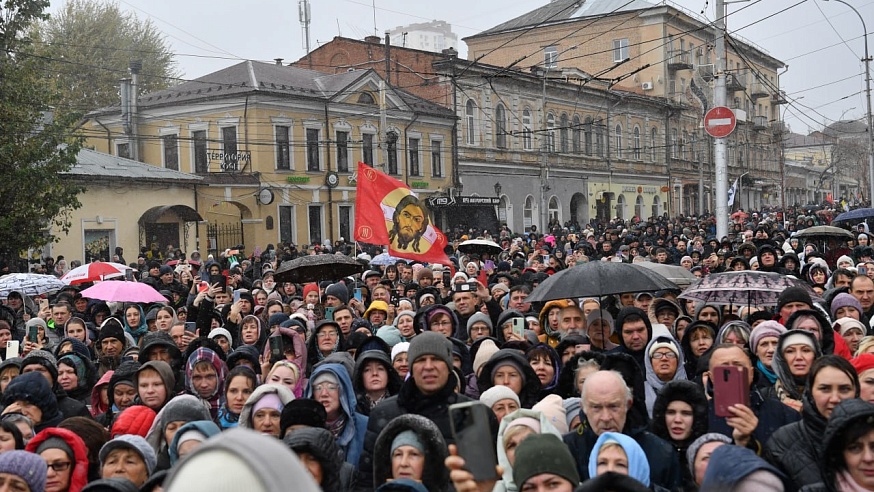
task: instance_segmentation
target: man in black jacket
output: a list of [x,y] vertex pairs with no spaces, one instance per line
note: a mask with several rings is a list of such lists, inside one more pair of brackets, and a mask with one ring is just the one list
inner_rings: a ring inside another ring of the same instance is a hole
[[[378,435],[393,418],[406,414],[418,414],[436,423],[448,445],[454,443],[452,439],[448,408],[451,404],[473,401],[468,397],[455,393],[456,379],[452,370],[452,342],[440,333],[426,331],[414,337],[410,344],[408,356],[411,366],[410,377],[404,382],[398,395],[386,399],[371,410],[368,423],[363,450],[358,465],[359,471],[356,490],[370,491],[375,488],[373,483],[374,449]],[[496,421],[491,428],[497,429]]]

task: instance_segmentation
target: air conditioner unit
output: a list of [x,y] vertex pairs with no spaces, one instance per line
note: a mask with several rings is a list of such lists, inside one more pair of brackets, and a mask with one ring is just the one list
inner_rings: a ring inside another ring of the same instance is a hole
[[651,81],[647,81],[642,83],[642,89],[646,91],[653,90],[653,82]]

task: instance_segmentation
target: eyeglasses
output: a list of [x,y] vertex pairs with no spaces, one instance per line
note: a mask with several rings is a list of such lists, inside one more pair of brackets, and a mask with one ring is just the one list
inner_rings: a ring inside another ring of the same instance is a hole
[[437,322],[432,322],[431,321],[430,326],[435,327],[451,326],[452,324],[453,323],[449,320],[445,320],[444,318],[444,320]]
[[47,469],[51,469],[58,473],[63,472],[70,468],[71,464],[70,460],[65,462],[56,462],[47,464]]
[[650,357],[654,360],[659,360],[663,358],[666,358],[670,360],[675,359],[677,358],[677,354],[673,352],[662,353],[656,352],[658,353],[655,353]]
[[319,338],[333,338],[338,336],[338,332],[334,331],[322,331],[317,334],[318,339]]
[[313,393],[319,393],[327,391],[328,392],[333,392],[338,391],[340,385],[332,383],[322,383],[313,387]]

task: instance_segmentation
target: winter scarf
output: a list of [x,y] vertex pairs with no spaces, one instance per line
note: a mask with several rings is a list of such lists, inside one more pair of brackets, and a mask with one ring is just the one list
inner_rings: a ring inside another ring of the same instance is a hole
[[216,390],[205,398],[201,398],[209,403],[210,407],[210,414],[213,419],[217,418],[219,410],[223,404],[224,386],[228,371],[225,362],[211,349],[204,347],[199,347],[189,358],[186,365],[186,375],[185,380],[186,390],[191,394],[200,398],[191,381],[193,374],[195,365],[202,361],[209,361],[216,371],[217,379]]

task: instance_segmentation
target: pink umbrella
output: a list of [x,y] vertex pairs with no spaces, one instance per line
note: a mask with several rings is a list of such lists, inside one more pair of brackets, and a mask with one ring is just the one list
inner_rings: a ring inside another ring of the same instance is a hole
[[134,302],[138,303],[167,302],[167,299],[152,287],[145,283],[126,281],[103,281],[82,291],[81,295],[86,298],[102,300],[109,302]]
[[91,282],[122,276],[127,270],[131,270],[131,268],[121,264],[112,262],[92,262],[73,269],[60,278],[66,285],[74,285]]

